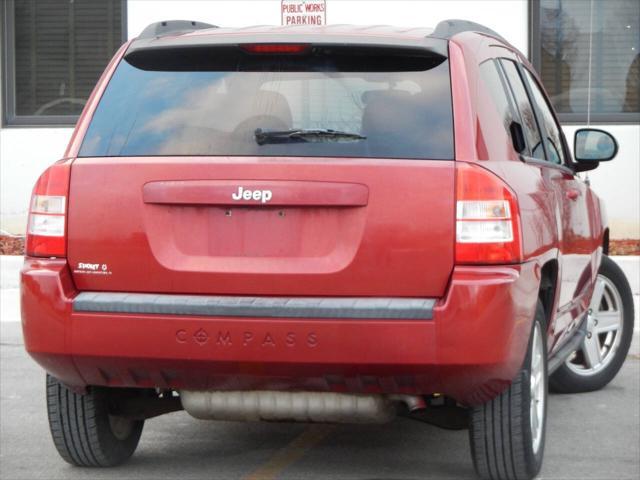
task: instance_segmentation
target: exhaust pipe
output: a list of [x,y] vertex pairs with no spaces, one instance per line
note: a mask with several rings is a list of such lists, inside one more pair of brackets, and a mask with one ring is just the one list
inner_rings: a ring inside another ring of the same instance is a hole
[[195,391],[181,390],[180,397],[183,407],[191,416],[199,419],[249,421],[280,421],[334,423],[386,423],[396,416],[398,402],[403,402],[411,411],[425,404],[421,397],[408,395],[392,396],[388,395],[354,394],[323,392],[250,391]]

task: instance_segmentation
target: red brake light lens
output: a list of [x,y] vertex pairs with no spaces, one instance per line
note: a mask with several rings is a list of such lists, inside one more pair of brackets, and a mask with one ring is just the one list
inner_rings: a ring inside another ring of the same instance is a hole
[[520,222],[518,204],[515,194],[499,177],[478,165],[461,162],[456,162],[456,264],[501,264],[517,263],[522,261]]
[[254,54],[301,54],[306,52],[310,49],[310,45],[306,44],[244,44],[240,47],[245,51]]
[[27,256],[50,257],[66,257],[66,224],[67,200],[69,187],[70,161],[64,161],[53,165],[42,174],[36,183],[33,192],[30,207],[26,243],[26,252]]

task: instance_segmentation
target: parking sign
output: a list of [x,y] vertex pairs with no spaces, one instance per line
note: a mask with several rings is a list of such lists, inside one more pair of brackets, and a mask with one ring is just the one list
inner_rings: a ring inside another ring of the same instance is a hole
[[317,26],[326,24],[326,0],[281,0],[281,25],[312,25]]

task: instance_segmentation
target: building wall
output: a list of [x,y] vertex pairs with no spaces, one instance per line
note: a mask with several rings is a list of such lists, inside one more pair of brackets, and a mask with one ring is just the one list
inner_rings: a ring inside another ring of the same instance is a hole
[[[408,26],[434,26],[441,20],[449,18],[465,18],[484,24],[500,33],[526,55],[528,47],[528,0],[505,0],[482,1],[473,0],[387,1],[327,0],[327,19],[329,23],[376,24],[388,24]],[[25,231],[26,215],[31,189],[39,174],[50,164],[61,157],[72,132],[71,128],[2,128],[0,132],[0,229],[13,233],[21,233]],[[613,162],[605,164],[589,175],[594,190],[607,201],[612,238],[640,238],[640,125],[609,125],[600,127],[608,130],[618,138],[621,152]],[[223,26],[235,27],[259,24],[280,24],[280,0],[258,1],[206,1],[129,0],[127,14],[129,38],[134,37],[149,23],[169,19],[195,19]],[[565,130],[570,141],[576,126],[566,126]]]

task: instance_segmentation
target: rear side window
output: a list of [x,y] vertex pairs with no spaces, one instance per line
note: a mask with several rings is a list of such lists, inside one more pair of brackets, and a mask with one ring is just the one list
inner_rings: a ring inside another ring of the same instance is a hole
[[562,139],[559,127],[550,108],[548,103],[537,82],[528,70],[525,67],[524,72],[535,102],[541,115],[540,121],[541,125],[541,129],[544,135],[546,148],[549,159],[552,163],[559,164],[564,164],[565,162]]
[[492,100],[502,120],[505,130],[509,133],[511,123],[515,120],[512,109],[502,78],[497,65],[494,60],[488,60],[480,65],[480,71],[481,77],[489,92]]
[[[453,159],[453,132],[449,64],[445,57],[426,50],[414,50],[387,52],[359,52],[355,49],[319,49],[303,56],[250,54],[237,47],[221,50],[216,47],[189,51],[130,55],[121,61],[101,98],[84,139],[78,156],[150,156],[159,155],[371,157],[421,159]],[[289,136],[277,132],[303,132]],[[257,132],[268,134],[257,141]]]
[[541,160],[546,160],[545,153],[535,115],[524,85],[514,62],[510,60],[502,59],[500,61],[504,69],[505,73],[510,85],[519,111],[523,128],[532,157]]

